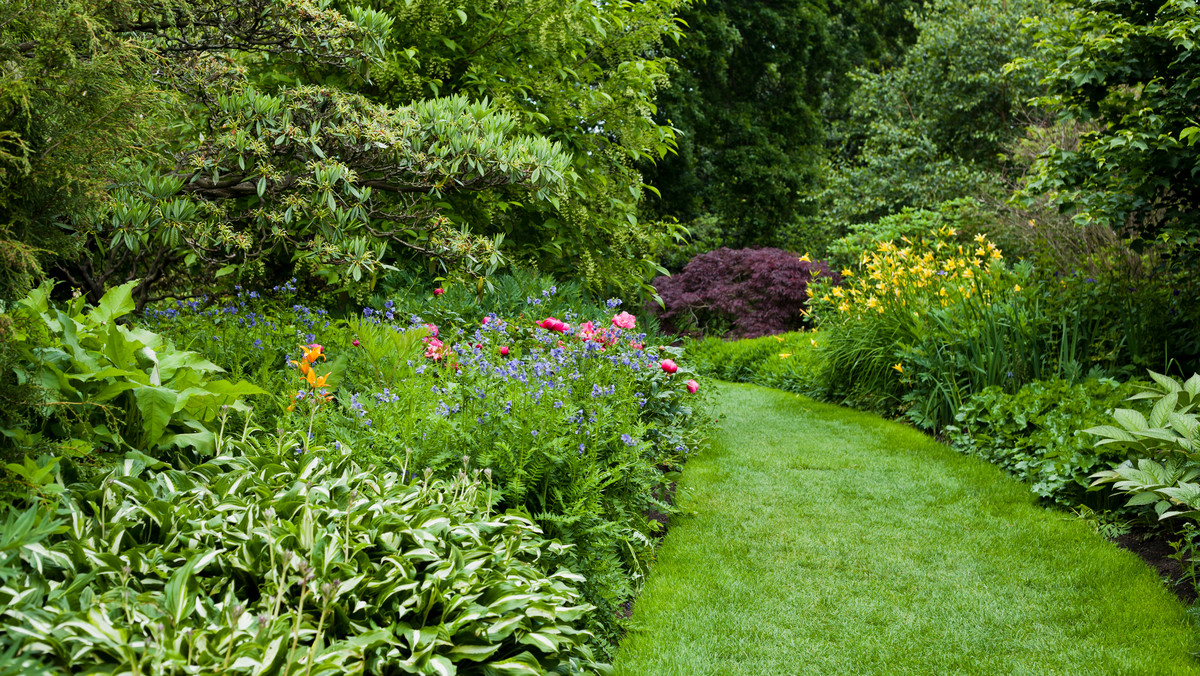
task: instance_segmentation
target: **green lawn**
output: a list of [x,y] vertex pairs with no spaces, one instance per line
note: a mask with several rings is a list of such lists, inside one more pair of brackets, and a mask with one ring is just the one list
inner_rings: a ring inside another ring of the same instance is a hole
[[763,388],[722,384],[721,405],[727,418],[712,450],[689,463],[678,499],[688,515],[675,518],[616,660],[616,673],[624,676],[826,674],[1200,674],[1200,663],[1191,654],[1197,638],[1183,607],[1137,556],[1119,549],[1070,516],[1036,506],[1031,491],[988,464],[959,455],[912,429],[866,414]]

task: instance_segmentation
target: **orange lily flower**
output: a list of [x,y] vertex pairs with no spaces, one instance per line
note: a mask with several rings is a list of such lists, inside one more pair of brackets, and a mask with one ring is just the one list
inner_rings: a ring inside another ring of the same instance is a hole
[[303,358],[308,364],[312,364],[319,358],[323,359],[324,355],[322,353],[324,347],[319,344],[314,344],[307,346],[299,346],[304,353]]

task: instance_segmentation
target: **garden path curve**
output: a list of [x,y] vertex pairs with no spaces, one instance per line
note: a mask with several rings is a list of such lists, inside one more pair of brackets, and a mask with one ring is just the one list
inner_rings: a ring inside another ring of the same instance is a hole
[[1037,506],[1029,489],[984,462],[964,457],[910,428],[867,414],[760,387],[721,383],[718,400],[724,419],[712,449],[689,463],[678,496],[684,514],[675,518],[633,616],[634,626],[622,644],[615,665],[618,676],[852,674],[1200,674],[1200,663],[1189,653],[1196,648],[1196,634],[1183,607],[1149,568],[1070,516]]

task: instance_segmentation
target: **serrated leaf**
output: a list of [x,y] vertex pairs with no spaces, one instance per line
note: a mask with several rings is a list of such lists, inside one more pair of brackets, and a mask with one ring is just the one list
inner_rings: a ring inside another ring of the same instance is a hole
[[1174,391],[1162,397],[1162,398],[1156,403],[1151,412],[1149,419],[1149,427],[1161,428],[1166,425],[1170,414],[1175,411],[1178,400],[1178,396]]
[[140,281],[135,280],[114,288],[105,293],[98,304],[87,316],[90,321],[96,324],[104,324],[136,310],[136,305],[132,298],[132,291]]
[[1128,409],[1116,409],[1113,413],[1113,418],[1123,427],[1127,430],[1132,431],[1144,430],[1148,427],[1146,418],[1140,412]]

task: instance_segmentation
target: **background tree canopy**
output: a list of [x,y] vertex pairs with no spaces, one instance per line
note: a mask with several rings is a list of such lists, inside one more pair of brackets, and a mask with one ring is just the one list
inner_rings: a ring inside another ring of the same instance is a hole
[[317,1],[249,0],[237,3],[140,0],[113,4],[64,0],[8,4],[0,13],[1,104],[7,109],[0,135],[0,236],[6,243],[1,294],[10,298],[29,288],[41,267],[50,264],[72,284],[97,299],[110,284],[141,278],[135,295],[140,307],[161,293],[177,293],[227,275],[240,282],[305,274],[349,290],[369,288],[382,268],[413,263],[480,281],[508,258],[530,262],[548,271],[580,273],[598,286],[634,289],[654,272],[653,253],[667,231],[639,222],[635,212],[644,186],[632,162],[670,147],[672,132],[652,121],[654,89],[664,80],[664,61],[651,54],[665,36],[677,36],[672,3],[551,5],[451,7],[380,2],[378,10]]
[[1117,227],[1130,225],[1143,234],[1164,234],[1195,243],[1200,225],[1200,151],[1195,144],[1200,135],[1200,115],[1196,103],[1200,94],[1200,10],[1194,0],[1139,1],[1125,0],[1071,0],[1068,13],[1038,25],[1038,52],[1023,63],[1038,62],[1048,65],[1044,81],[1050,92],[1039,101],[1071,122],[1090,125],[1077,147],[1054,145],[1042,155],[1026,187],[1025,196],[1047,195],[1065,211],[1074,211],[1076,222]]
[[823,141],[829,121],[843,116],[852,85],[847,75],[856,67],[879,68],[891,63],[912,32],[904,11],[914,3],[828,2],[796,0],[780,3],[743,3],[714,0],[685,9],[680,15],[688,26],[686,38],[666,51],[679,62],[669,87],[660,94],[659,120],[680,130],[679,153],[643,166],[650,180],[662,193],[662,200],[647,200],[647,211],[657,217],[670,216],[692,225],[698,236],[713,238],[709,244],[774,244],[801,216],[812,216],[815,205],[807,198],[819,181]]

